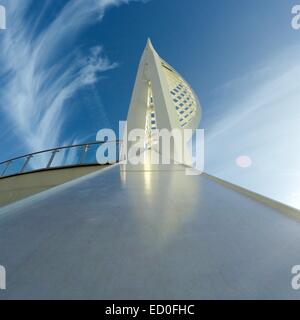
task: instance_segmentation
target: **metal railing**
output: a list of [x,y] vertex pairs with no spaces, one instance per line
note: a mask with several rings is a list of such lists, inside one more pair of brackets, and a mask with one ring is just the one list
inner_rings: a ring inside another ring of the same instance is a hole
[[[41,151],[10,159],[0,163],[0,178],[36,171],[47,170],[54,168],[59,168],[91,165],[102,164],[109,164],[118,162],[119,158],[120,148],[122,141],[119,140],[115,141],[92,142],[55,148]],[[107,144],[108,143],[116,144],[116,155],[115,159],[105,159],[106,163],[96,157],[98,147],[103,144]]]

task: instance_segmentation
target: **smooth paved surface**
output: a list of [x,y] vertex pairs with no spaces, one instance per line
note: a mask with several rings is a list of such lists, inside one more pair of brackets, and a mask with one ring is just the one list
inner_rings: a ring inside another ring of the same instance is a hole
[[291,267],[300,263],[300,223],[268,207],[214,182],[205,176],[186,176],[181,166],[158,169],[151,166],[139,171],[124,170],[118,165],[45,192],[0,210],[0,264],[5,266],[7,271],[7,291],[0,291],[0,299],[18,298],[59,299],[228,299],[237,298],[241,299],[300,298],[300,292],[291,288]]

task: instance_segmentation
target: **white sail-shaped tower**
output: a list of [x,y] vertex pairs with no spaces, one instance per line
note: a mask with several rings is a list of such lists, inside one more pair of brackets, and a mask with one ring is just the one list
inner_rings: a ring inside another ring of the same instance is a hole
[[[189,129],[195,130],[199,124],[201,116],[201,106],[195,93],[191,87],[178,72],[160,57],[155,50],[150,40],[148,40],[138,68],[137,76],[128,113],[127,124],[127,133],[135,129],[145,129],[144,145],[145,149],[155,148],[159,139],[157,131],[164,129],[171,131],[174,129],[180,130]],[[187,148],[183,149],[181,145],[177,145],[175,141],[171,147],[172,150],[171,154],[178,163],[182,163],[191,164],[191,155],[187,155]],[[134,144],[129,142],[128,149]],[[158,148],[157,151],[161,154],[163,151]],[[181,152],[185,152],[184,157]]]

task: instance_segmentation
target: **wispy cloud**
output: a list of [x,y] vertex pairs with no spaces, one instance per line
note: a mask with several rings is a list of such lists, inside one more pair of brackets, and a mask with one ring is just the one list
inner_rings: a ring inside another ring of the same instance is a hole
[[54,2],[46,0],[36,8],[36,3],[31,0],[5,0],[1,2],[6,6],[7,12],[8,29],[0,34],[0,73],[1,95],[0,110],[8,120],[15,135],[22,137],[22,141],[30,151],[39,150],[64,143],[61,139],[62,128],[66,119],[72,113],[67,109],[69,100],[81,88],[92,85],[100,79],[103,73],[116,67],[118,65],[105,57],[103,47],[99,45],[90,49],[87,57],[83,56],[74,49],[74,42],[80,33],[89,25],[100,22],[109,7],[129,3],[131,0],[70,0],[58,8],[55,18],[49,19],[47,12]]

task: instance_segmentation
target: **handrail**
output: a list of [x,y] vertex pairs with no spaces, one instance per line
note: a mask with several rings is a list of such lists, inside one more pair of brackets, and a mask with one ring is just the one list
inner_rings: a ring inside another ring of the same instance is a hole
[[94,145],[108,143],[121,143],[124,141],[120,140],[115,140],[117,141],[106,141],[92,142],[80,144],[72,145],[61,147],[54,148],[48,149],[41,151],[36,152],[27,154],[25,155],[14,158],[1,162],[0,161],[0,165],[5,164],[10,161],[13,161],[21,159],[29,156],[33,156],[39,154],[45,153],[57,150],[69,149],[75,147],[80,147],[88,145]]
[[[38,170],[46,170],[51,168],[56,155],[58,153],[62,150],[65,150],[75,148],[82,148],[80,156],[77,165],[84,165],[89,163],[86,160],[87,154],[91,146],[104,144],[109,143],[121,144],[123,140],[116,140],[114,141],[102,141],[90,142],[79,144],[53,148],[28,154],[10,159],[2,162],[0,162],[0,166],[4,166],[0,172],[0,178],[4,177],[8,177],[13,175],[36,171],[36,170],[27,171],[26,169],[29,164],[31,159],[38,155],[50,153],[51,155],[46,165]],[[16,170],[10,174],[6,174],[9,169],[14,162],[21,159],[25,160],[20,170]],[[62,167],[67,167],[70,165],[65,165]]]

